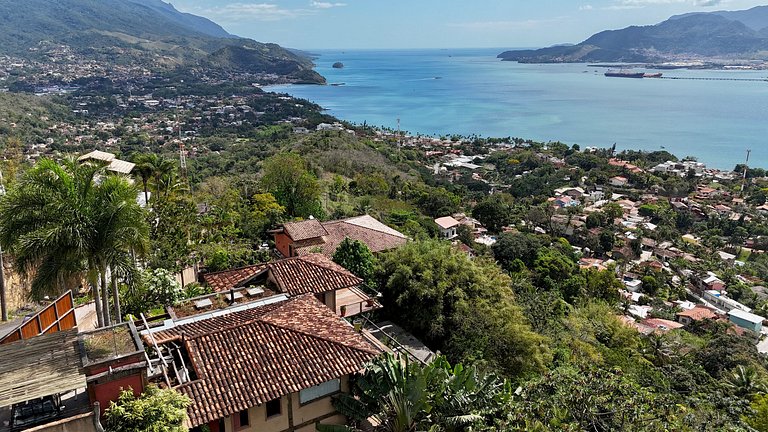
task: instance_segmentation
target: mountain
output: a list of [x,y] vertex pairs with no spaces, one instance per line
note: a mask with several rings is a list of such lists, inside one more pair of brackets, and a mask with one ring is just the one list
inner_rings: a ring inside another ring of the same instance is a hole
[[[731,21],[738,21],[744,24],[748,27],[756,31],[760,31],[768,28],[768,6],[758,6],[747,10],[735,11],[722,11],[710,12],[709,14],[721,16]],[[693,15],[699,15],[707,13],[691,13],[674,16],[670,19],[678,19]]]
[[[266,44],[232,35],[217,24],[205,18],[178,11],[171,5],[158,0],[0,0],[0,54],[44,61],[44,54],[53,47],[66,45],[81,58],[116,64],[138,64],[158,70],[202,65],[207,67],[214,65],[224,70],[258,73],[274,73],[302,81],[313,82],[324,82],[323,78],[311,70],[314,66],[308,57],[298,55],[275,44]],[[231,56],[221,55],[230,51],[237,51],[236,62],[223,61]]]
[[579,44],[571,46],[557,46],[536,50],[520,50],[501,53],[498,57],[504,60],[528,63],[577,62],[658,62],[680,57],[719,58],[742,60],[761,58],[768,49],[768,7],[758,7],[746,11],[701,13],[696,13],[676,16],[656,25],[648,26],[632,26],[624,29],[604,31],[596,34]]

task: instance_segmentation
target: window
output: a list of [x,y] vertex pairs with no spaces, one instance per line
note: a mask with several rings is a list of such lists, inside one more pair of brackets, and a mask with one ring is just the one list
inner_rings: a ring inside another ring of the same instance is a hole
[[281,401],[279,398],[274,400],[270,401],[265,404],[266,412],[266,417],[269,418],[275,416],[281,415]]
[[300,403],[305,404],[324,397],[326,396],[340,391],[340,379],[335,379],[300,391]]
[[250,422],[249,413],[248,409],[241,411],[233,416],[233,426],[235,431],[240,431],[250,426]]
[[248,426],[250,425],[249,418],[249,412],[247,409],[242,411],[239,414],[240,425],[241,427]]

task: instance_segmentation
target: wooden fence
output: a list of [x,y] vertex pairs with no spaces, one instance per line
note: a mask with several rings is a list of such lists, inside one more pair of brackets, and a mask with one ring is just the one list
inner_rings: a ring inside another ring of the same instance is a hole
[[48,334],[71,329],[77,326],[75,315],[74,300],[72,292],[68,291],[52,303],[39,312],[34,315],[14,330],[0,340],[0,345],[6,344],[20,340],[27,339],[44,334]]

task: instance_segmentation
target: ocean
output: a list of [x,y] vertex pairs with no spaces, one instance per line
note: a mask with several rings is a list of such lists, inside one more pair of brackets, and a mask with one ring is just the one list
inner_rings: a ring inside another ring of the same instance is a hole
[[[315,102],[339,118],[356,123],[396,128],[399,117],[402,130],[415,134],[443,136],[455,134],[494,137],[517,137],[542,141],[559,141],[584,147],[609,147],[615,143],[618,149],[654,150],[665,149],[680,157],[693,156],[710,167],[729,169],[745,161],[747,149],[752,149],[750,165],[768,168],[768,146],[765,141],[768,130],[768,82],[606,78],[603,74],[608,69],[591,67],[586,64],[558,64],[532,65],[498,61],[495,56],[504,49],[438,49],[432,50],[316,50],[317,71],[337,86],[294,85],[268,87],[270,91],[283,92]],[[667,70],[664,77],[766,79],[768,71]],[[334,62],[343,62],[344,69],[331,68]]]

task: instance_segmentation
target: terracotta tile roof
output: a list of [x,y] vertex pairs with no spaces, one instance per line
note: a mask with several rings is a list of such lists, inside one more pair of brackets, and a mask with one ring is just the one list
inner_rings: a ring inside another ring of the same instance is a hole
[[286,259],[273,262],[268,265],[269,270],[280,290],[294,296],[309,293],[317,294],[360,285],[364,281],[321,254],[311,254],[303,256]]
[[191,425],[195,426],[207,423],[291,393],[360,371],[364,365],[380,353],[379,349],[368,342],[350,326],[312,296],[307,294],[278,304],[184,325],[163,333],[184,334],[186,347],[198,379],[175,389],[190,397],[194,402],[188,409]]
[[360,285],[364,281],[324,255],[320,254],[310,254],[302,256],[279,260],[264,264],[260,264],[227,271],[208,274],[203,276],[204,281],[217,293],[241,286],[264,270],[268,271],[271,278],[276,284],[279,291],[294,296],[309,293],[317,294]]
[[202,277],[205,283],[216,292],[224,291],[236,286],[240,282],[255,275],[263,270],[266,266],[266,264],[257,264],[240,268],[218,272],[204,274]]
[[684,311],[677,313],[677,316],[687,317],[695,321],[707,319],[712,319],[717,318],[717,314],[713,311],[705,306],[697,305],[692,309]]
[[339,245],[345,238],[361,241],[367,245],[371,252],[377,253],[404,245],[408,240],[406,236],[380,222],[368,215],[345,220],[325,222],[323,226],[327,233],[322,244],[305,245],[295,245],[297,255],[304,255],[314,252],[317,248],[323,255],[332,256]]
[[329,235],[319,220],[313,219],[305,220],[305,221],[286,223],[283,227],[285,232],[293,241],[300,241]]

